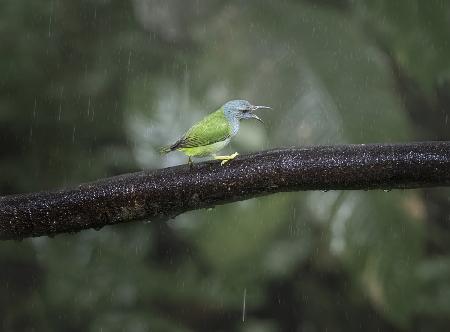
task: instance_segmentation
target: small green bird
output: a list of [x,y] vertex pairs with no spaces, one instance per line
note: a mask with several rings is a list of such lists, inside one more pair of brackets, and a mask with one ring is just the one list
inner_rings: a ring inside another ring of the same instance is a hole
[[192,157],[203,157],[212,155],[217,160],[221,160],[221,166],[238,155],[237,151],[233,155],[218,156],[214,154],[219,151],[229,144],[231,138],[237,134],[240,126],[240,120],[245,119],[254,119],[263,122],[259,117],[252,112],[259,109],[268,109],[271,107],[265,106],[255,106],[245,100],[233,100],[224,104],[221,108],[207,116],[193,126],[177,141],[173,144],[169,146],[161,148],[160,153],[165,154],[175,150],[184,152],[189,158],[189,164],[192,165]]

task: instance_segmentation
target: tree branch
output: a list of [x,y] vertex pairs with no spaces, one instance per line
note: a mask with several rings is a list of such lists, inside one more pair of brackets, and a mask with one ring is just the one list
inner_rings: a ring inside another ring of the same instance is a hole
[[140,220],[163,220],[174,217],[184,212],[247,199],[279,192],[307,190],[420,188],[421,187],[450,186],[450,142],[424,142],[426,143],[320,146],[267,151],[241,156],[223,166],[214,160],[195,164],[193,170],[186,165],[146,171],[109,178],[65,190],[0,197],[0,240],[19,239],[34,236],[51,235],[67,232],[75,232],[85,229],[102,227],[108,225]]

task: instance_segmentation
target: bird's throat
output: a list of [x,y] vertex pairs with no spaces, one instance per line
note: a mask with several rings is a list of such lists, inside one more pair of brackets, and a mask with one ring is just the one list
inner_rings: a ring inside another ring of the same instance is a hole
[[227,119],[229,123],[230,127],[230,132],[231,136],[232,136],[236,135],[239,129],[240,123],[240,122],[239,118],[235,116],[235,115],[228,112],[224,112],[225,116]]

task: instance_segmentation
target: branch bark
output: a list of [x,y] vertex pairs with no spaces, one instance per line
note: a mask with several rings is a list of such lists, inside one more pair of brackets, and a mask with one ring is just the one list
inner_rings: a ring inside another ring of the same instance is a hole
[[71,232],[92,228],[98,229],[106,225],[142,220],[166,220],[184,212],[247,199],[279,192],[307,190],[358,190],[412,188],[450,186],[450,142],[422,142],[424,143],[321,146],[265,151],[259,153],[241,156],[223,166],[215,161],[196,163],[192,169],[185,165],[156,170],[151,170],[109,178],[65,190],[0,197],[0,239],[4,240]]

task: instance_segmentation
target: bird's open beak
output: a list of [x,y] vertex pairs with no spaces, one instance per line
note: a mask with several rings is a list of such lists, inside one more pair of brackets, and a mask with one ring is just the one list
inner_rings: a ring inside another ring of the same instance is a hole
[[[271,109],[271,107],[265,106],[261,106],[253,105],[252,108],[252,112],[259,109]],[[264,124],[264,123],[261,118],[260,118],[256,115],[252,113],[251,116],[254,120],[255,119]]]
[[254,111],[260,109],[271,109],[271,107],[267,106],[259,106],[255,105],[253,106],[252,107],[252,111]]
[[264,123],[261,118],[260,118],[256,115],[252,113],[251,116],[251,118],[255,119],[264,124]]

